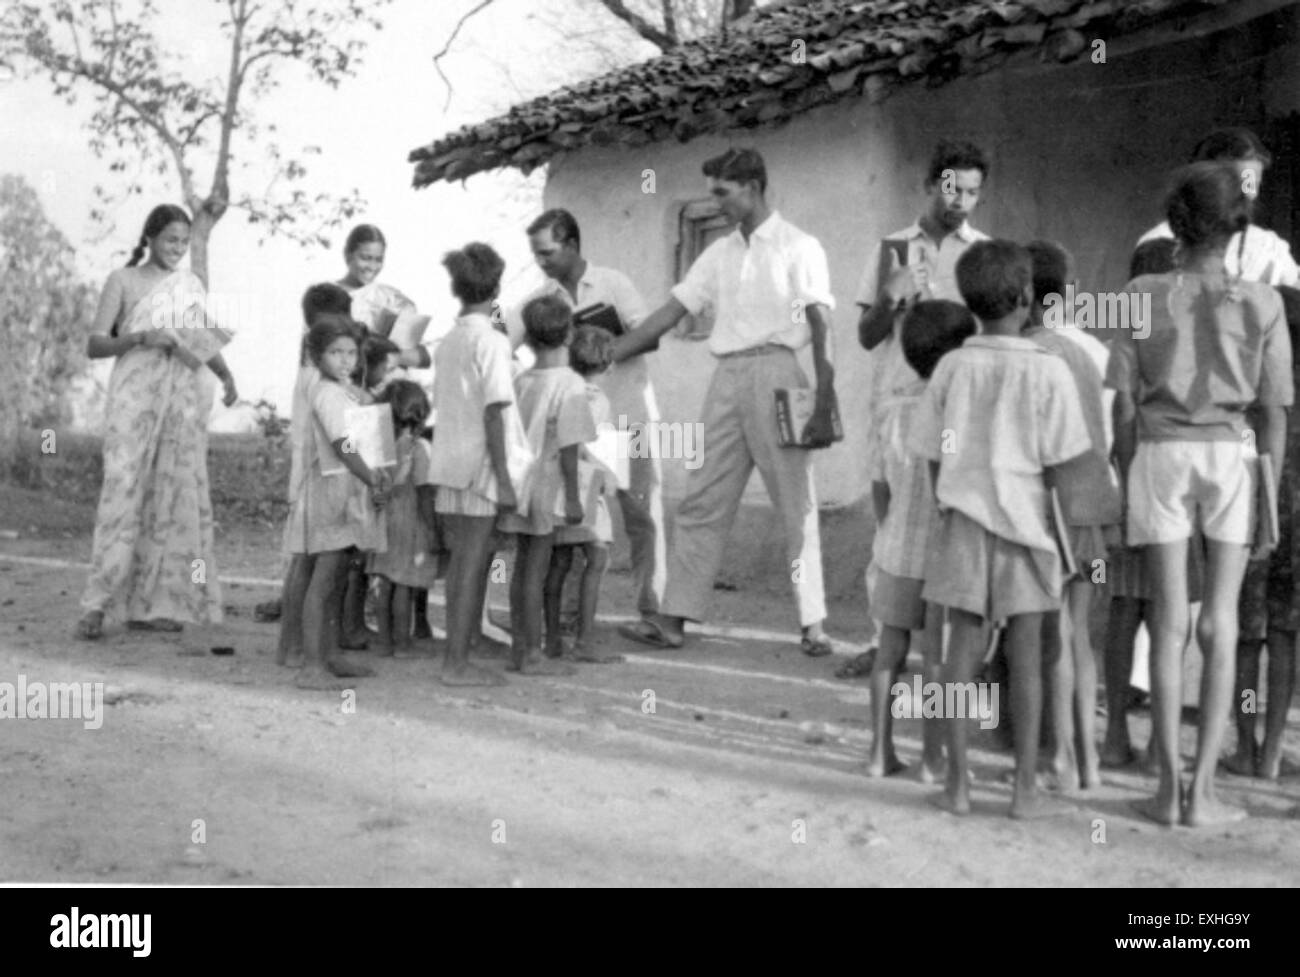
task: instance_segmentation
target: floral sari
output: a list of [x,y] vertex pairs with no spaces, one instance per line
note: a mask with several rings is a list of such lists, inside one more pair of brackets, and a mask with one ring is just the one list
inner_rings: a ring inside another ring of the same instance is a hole
[[[194,623],[216,623],[222,620],[222,603],[213,551],[213,520],[207,469],[207,425],[212,387],[204,382],[205,368],[191,369],[168,350],[141,346],[128,349],[114,362],[108,386],[103,454],[103,484],[96,520],[90,576],[80,604],[85,611],[124,611],[126,620],[169,619]],[[169,294],[204,294],[201,282],[189,271],[176,271],[158,283],[126,313],[119,335],[153,329],[152,313]]]

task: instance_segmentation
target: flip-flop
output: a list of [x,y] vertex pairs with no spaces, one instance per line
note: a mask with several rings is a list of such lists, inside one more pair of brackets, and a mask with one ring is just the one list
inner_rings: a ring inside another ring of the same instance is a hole
[[672,650],[682,648],[682,638],[673,639],[668,636],[660,625],[652,620],[644,618],[630,625],[620,625],[617,630],[620,635],[630,640],[656,648]]
[[270,623],[279,621],[282,615],[282,601],[278,599],[273,601],[262,602],[255,605],[253,616],[255,621],[259,623]]
[[76,636],[82,640],[94,641],[99,640],[103,637],[103,611],[91,611],[82,617],[76,625]]
[[806,637],[801,639],[801,652],[810,657],[824,657],[834,653],[834,647],[830,638],[824,634],[813,640]]
[[874,667],[874,663],[878,648],[874,646],[855,656],[835,670],[834,677],[840,679],[851,679],[870,676]]
[[127,626],[129,630],[171,633],[180,633],[183,629],[183,625],[179,622],[169,619],[129,620]]

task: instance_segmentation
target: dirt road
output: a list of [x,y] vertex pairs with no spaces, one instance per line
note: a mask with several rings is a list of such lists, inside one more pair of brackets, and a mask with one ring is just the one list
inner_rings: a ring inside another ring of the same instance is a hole
[[[625,665],[584,666],[572,679],[512,678],[506,688],[457,692],[439,686],[435,659],[379,662],[378,677],[357,681],[355,697],[299,691],[271,659],[276,628],[251,621],[252,605],[272,593],[259,585],[227,586],[227,624],[168,637],[112,630],[100,645],[71,639],[89,544],[86,511],[45,502],[37,526],[21,522],[20,538],[0,540],[0,682],[104,682],[107,703],[100,729],[69,719],[0,721],[0,881],[436,885],[1069,885],[1096,886],[1293,885],[1300,881],[1300,780],[1271,785],[1228,777],[1225,796],[1251,809],[1249,821],[1217,831],[1165,830],[1139,820],[1127,806],[1151,788],[1137,773],[1108,774],[1106,784],[1063,817],[1024,825],[1005,818],[1011,757],[982,748],[974,752],[977,812],[965,820],[937,811],[925,799],[934,789],[904,778],[872,782],[862,774],[868,712],[865,684],[832,680],[833,661],[804,659],[788,631],[786,602],[765,593],[718,593],[718,624],[681,652],[638,652],[608,629],[608,647],[629,653]],[[249,581],[275,575],[274,541],[264,533],[229,530],[220,534],[221,573]],[[863,621],[853,607],[837,607],[831,620],[838,637],[860,636]],[[610,576],[606,608],[628,607],[628,577]],[[904,760],[919,754],[919,721],[900,722]],[[212,645],[234,646],[232,657],[213,656]],[[1194,729],[1185,727],[1184,753],[1191,753]],[[1135,725],[1145,740],[1145,713]]]

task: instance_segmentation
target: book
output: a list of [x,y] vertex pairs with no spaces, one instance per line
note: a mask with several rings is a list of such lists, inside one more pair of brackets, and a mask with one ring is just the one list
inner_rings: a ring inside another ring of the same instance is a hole
[[1056,487],[1052,487],[1049,491],[1049,501],[1053,535],[1057,545],[1058,551],[1062,559],[1063,572],[1062,577],[1067,579],[1078,573],[1078,564],[1071,546],[1068,530],[1060,497]]
[[1257,457],[1257,487],[1256,498],[1257,508],[1253,549],[1256,551],[1277,546],[1280,540],[1280,531],[1278,509],[1278,486],[1272,456],[1264,452]]
[[573,319],[575,327],[591,325],[604,329],[615,336],[622,336],[627,330],[613,307],[605,303],[599,303],[574,312]]
[[204,365],[221,351],[233,338],[233,333],[214,324],[201,326],[169,328],[165,330],[176,338],[177,343],[173,350],[173,355],[180,359],[189,369],[195,370]]
[[[387,404],[374,404],[347,408],[344,412],[344,450],[354,450],[372,470],[395,468],[398,462],[391,407]],[[333,453],[321,458],[321,475],[333,475],[348,471],[341,461]]]
[[609,473],[615,486],[619,489],[626,490],[630,488],[630,468],[629,464],[631,431],[624,429],[619,429],[608,423],[604,423],[597,427],[597,439],[584,445],[584,454]]
[[[815,406],[815,391],[811,388],[777,388],[774,393],[778,441],[781,447],[808,447],[803,438],[803,432],[813,414]],[[843,440],[843,430],[837,404],[832,400],[831,418],[833,429],[833,441]]]
[[431,321],[431,316],[419,314],[413,311],[405,311],[397,314],[386,336],[401,350],[412,349],[420,345]]

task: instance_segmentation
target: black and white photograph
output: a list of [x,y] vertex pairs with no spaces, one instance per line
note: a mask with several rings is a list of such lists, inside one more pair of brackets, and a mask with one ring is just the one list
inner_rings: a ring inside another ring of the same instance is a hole
[[[1300,2],[1275,0],[0,0],[0,888],[67,887],[23,943],[149,957],[150,917],[107,916],[106,889],[407,888],[918,888],[1240,890],[1300,885],[1300,414]],[[1086,932],[1097,948],[1229,953],[1262,947],[1248,904],[1188,891],[1171,907],[1116,893]]]

